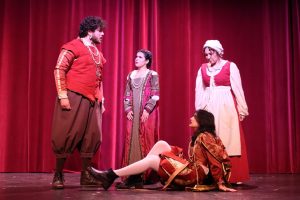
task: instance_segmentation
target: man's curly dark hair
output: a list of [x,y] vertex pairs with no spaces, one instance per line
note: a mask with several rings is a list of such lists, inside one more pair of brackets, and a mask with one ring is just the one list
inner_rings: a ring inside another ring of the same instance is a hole
[[79,37],[82,38],[88,35],[88,31],[92,31],[93,32],[98,28],[100,28],[101,32],[105,27],[105,21],[99,17],[95,16],[88,16],[81,21],[80,26],[79,33]]

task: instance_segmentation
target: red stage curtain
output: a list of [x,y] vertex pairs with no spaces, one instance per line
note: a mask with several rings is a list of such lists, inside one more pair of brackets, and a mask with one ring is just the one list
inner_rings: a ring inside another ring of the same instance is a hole
[[[174,145],[187,147],[191,132],[188,127],[189,117],[194,113],[194,90],[197,71],[203,60],[202,47],[206,39],[220,39],[225,50],[224,58],[235,62],[239,67],[250,115],[243,123],[249,157],[250,170],[254,173],[300,173],[300,84],[296,82],[300,80],[300,6],[298,0],[210,0],[62,0],[1,0],[0,5],[0,123],[0,172],[47,172],[53,170],[55,159],[51,149],[50,139],[52,116],[56,92],[53,75],[53,70],[62,44],[76,37],[81,19],[89,15],[101,16],[108,23],[101,48],[107,60],[104,71],[104,90],[106,101],[106,111],[103,116],[103,143],[94,160],[98,168],[119,167],[121,162],[123,146],[125,116],[122,103],[126,77],[133,68],[136,50],[146,48],[152,51],[154,55],[153,69],[159,72],[161,92],[160,102],[161,122],[161,138]],[[77,154],[71,157],[66,165],[67,170],[80,170],[80,161]]]

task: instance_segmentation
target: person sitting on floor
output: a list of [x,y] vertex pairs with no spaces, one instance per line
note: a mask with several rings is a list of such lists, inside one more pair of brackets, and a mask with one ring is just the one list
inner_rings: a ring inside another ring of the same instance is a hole
[[115,170],[110,169],[106,171],[100,171],[91,167],[87,168],[91,175],[96,179],[102,182],[102,187],[106,190],[111,186],[116,178],[130,175],[139,174],[149,169],[157,171],[161,178],[164,185],[163,189],[167,189],[167,187],[173,186],[173,188],[192,188],[200,188],[206,184],[212,184],[210,188],[219,190],[232,192],[237,190],[230,188],[228,181],[230,174],[230,160],[223,144],[219,137],[216,136],[215,131],[214,115],[209,112],[204,110],[197,110],[192,118],[191,116],[189,126],[194,129],[194,134],[192,135],[188,150],[189,156],[188,161],[182,157],[182,148],[171,146],[166,142],[161,140],[156,143],[145,158],[123,168]]

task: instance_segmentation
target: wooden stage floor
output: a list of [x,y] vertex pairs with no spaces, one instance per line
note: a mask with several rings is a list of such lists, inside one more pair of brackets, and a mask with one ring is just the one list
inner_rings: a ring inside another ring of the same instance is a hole
[[154,189],[160,185],[148,186],[148,189],[138,190],[116,190],[112,186],[108,192],[98,188],[84,188],[79,185],[80,173],[65,173],[65,189],[61,190],[55,190],[51,189],[51,183],[53,174],[49,173],[0,173],[0,200],[56,200],[60,199],[79,200],[98,200],[102,199],[117,200],[132,200],[136,199],[140,200],[144,199],[163,200],[173,200],[184,199],[193,200],[232,199],[230,200],[243,199],[259,200],[262,199],[277,199],[281,200],[294,199],[300,199],[300,174],[252,174],[250,180],[242,185],[235,187],[238,191],[233,193],[228,193],[216,191],[204,192],[167,191],[161,191]]

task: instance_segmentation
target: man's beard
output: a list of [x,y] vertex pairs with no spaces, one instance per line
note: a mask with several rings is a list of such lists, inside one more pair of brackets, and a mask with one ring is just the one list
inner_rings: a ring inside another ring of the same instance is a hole
[[97,40],[93,37],[92,36],[91,41],[95,44],[100,44],[101,42]]

